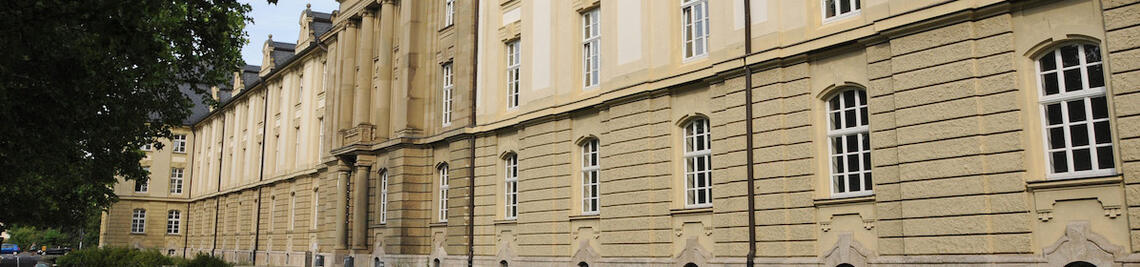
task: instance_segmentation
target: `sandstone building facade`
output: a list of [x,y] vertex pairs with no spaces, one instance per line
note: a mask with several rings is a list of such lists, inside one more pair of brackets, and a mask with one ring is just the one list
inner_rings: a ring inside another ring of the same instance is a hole
[[[146,194],[122,183],[122,200],[104,216],[102,244],[156,248],[176,254],[213,253],[232,261],[275,266],[438,266],[904,266],[927,265],[1030,266],[1140,266],[1140,2],[1132,0],[1053,0],[1031,1],[967,0],[569,0],[343,0],[333,13],[301,12],[298,44],[266,42],[263,65],[239,71],[230,90],[215,93],[225,103],[186,125],[185,151],[150,151],[152,179]],[[183,194],[173,193],[174,169],[182,169]]]

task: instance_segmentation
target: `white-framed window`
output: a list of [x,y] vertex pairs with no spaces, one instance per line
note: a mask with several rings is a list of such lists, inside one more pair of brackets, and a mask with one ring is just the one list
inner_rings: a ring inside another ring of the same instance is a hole
[[295,225],[296,219],[295,221],[296,209],[296,196],[295,192],[292,192],[290,196],[289,211],[289,227],[290,231],[295,229]]
[[827,22],[853,16],[859,13],[861,9],[861,0],[822,0],[822,5],[821,5],[824,21]]
[[442,91],[442,97],[441,104],[442,108],[441,117],[442,125],[447,126],[451,124],[454,85],[453,80],[453,66],[452,62],[447,62],[442,65],[443,80]]
[[520,40],[509,41],[506,45],[507,51],[507,78],[507,105],[508,109],[518,108],[519,102],[519,92],[520,58]]
[[170,187],[170,194],[181,194],[183,190],[184,172],[184,168],[171,168]]
[[151,151],[153,148],[153,144],[151,143],[146,143],[140,147],[141,150],[146,151]]
[[186,151],[186,135],[180,134],[174,136],[172,140],[173,146],[173,152],[178,153],[185,153]]
[[444,0],[445,4],[444,3],[445,7],[444,11],[445,13],[444,18],[445,16],[444,26],[450,26],[454,24],[454,0]]
[[319,211],[319,188],[314,188],[311,197],[311,228],[315,229],[318,227]]
[[166,232],[168,234],[180,234],[181,211],[177,210],[168,210],[168,218]]
[[388,195],[388,175],[386,170],[382,170],[380,174],[381,181],[380,182],[380,204],[379,219],[381,224],[386,223],[387,219]]
[[872,194],[872,179],[870,155],[871,151],[869,136],[869,128],[867,99],[865,91],[857,89],[848,89],[837,94],[828,101],[828,132],[831,185],[833,197],[842,197]]
[[439,193],[438,222],[447,222],[448,210],[449,169],[448,164],[443,164],[438,168],[439,184]]
[[504,193],[505,197],[504,207],[504,215],[505,219],[516,219],[518,214],[518,201],[517,196],[518,190],[517,186],[518,180],[518,164],[517,155],[511,154],[504,159],[505,171],[505,189]]
[[131,233],[140,234],[145,232],[146,210],[144,209],[134,209],[132,214],[131,227]]
[[705,55],[707,52],[707,40],[709,32],[707,4],[707,0],[681,0],[682,21],[683,55],[684,60]]
[[599,210],[599,176],[600,172],[599,155],[599,143],[597,139],[592,139],[582,144],[582,166],[581,170],[582,178],[582,214],[597,214]]
[[[148,180],[144,182],[136,180],[135,182],[134,191],[136,193],[146,193],[148,192],[149,184],[149,179]],[[150,172],[149,167],[144,167],[144,170],[149,178]]]
[[684,126],[684,136],[685,182],[685,203],[686,207],[706,207],[712,205],[712,192],[711,177],[712,173],[711,162],[711,136],[709,130],[709,123],[708,119],[702,118],[694,118]]
[[1046,54],[1037,60],[1037,73],[1040,92],[1039,96],[1046,143],[1046,159],[1048,163],[1048,178],[1059,179],[1098,176],[1115,174],[1115,161],[1106,93],[1104,73],[1100,49],[1097,45],[1087,44],[1073,44],[1060,47]]
[[581,14],[583,35],[582,48],[583,54],[583,87],[586,88],[592,87],[597,85],[599,81],[599,77],[600,31],[599,25],[600,15],[600,8],[595,8]]

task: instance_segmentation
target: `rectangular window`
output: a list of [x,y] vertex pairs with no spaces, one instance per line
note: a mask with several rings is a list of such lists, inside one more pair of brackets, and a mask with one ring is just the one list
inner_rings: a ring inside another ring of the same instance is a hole
[[444,165],[438,169],[440,178],[439,183],[439,215],[439,222],[447,222],[448,210],[448,194],[449,184],[448,173],[449,169],[447,165]]
[[154,146],[150,143],[149,143],[142,145],[140,149],[144,151],[151,151],[153,147]]
[[507,107],[510,109],[517,108],[519,104],[519,86],[520,64],[520,49],[519,40],[515,40],[507,43],[507,93]]
[[712,205],[711,187],[711,137],[709,131],[709,124],[707,119],[699,118],[693,120],[686,125],[684,137],[685,179],[686,193],[685,191],[686,207],[706,207]]
[[167,234],[180,234],[181,211],[175,210],[170,210],[168,213],[168,221],[166,231]]
[[453,93],[454,84],[453,83],[453,75],[452,62],[442,64],[443,81],[441,106],[442,106],[441,119],[443,127],[451,124]]
[[861,0],[821,0],[823,1],[822,5],[824,17],[824,22],[827,22],[855,15],[861,8]]
[[[135,193],[147,193],[148,191],[149,184],[149,180],[148,178],[146,182],[137,181],[136,179],[134,189]],[[149,179],[150,170],[149,172],[149,167],[144,167],[144,171],[148,174],[147,175]]]
[[444,26],[450,26],[454,24],[454,0],[444,0],[445,2],[445,17]]
[[507,219],[516,219],[518,214],[518,201],[517,196],[518,190],[517,186],[518,180],[518,164],[517,155],[511,154],[505,160],[505,210],[504,217]]
[[382,224],[386,223],[387,219],[388,193],[388,175],[386,170],[381,172],[380,197],[380,223]]
[[681,6],[683,27],[682,31],[684,59],[688,59],[699,56],[704,56],[707,52],[707,41],[709,28],[708,23],[707,0],[682,0]]
[[869,135],[867,98],[865,91],[852,89],[841,92],[830,99],[828,110],[829,129],[827,135],[829,140],[831,177],[833,197],[843,197],[867,195],[872,193],[872,177],[870,155],[871,150]]
[[171,168],[170,193],[173,194],[182,194],[184,169],[182,168]]
[[1116,174],[1114,149],[1105,84],[1105,72],[1099,47],[1091,44],[1073,44],[1064,46],[1050,52],[1038,59],[1038,80],[1041,93],[1039,94],[1046,142],[1045,149],[1049,172],[1048,177],[1052,179],[1061,179],[1102,176]]
[[135,209],[133,211],[131,225],[131,233],[141,234],[145,232],[146,210],[142,209]]
[[582,145],[582,197],[583,201],[582,206],[582,214],[597,214],[599,210],[599,194],[598,190],[599,186],[599,156],[598,139],[593,139]]
[[180,134],[178,135],[174,135],[173,140],[173,152],[178,153],[185,153],[186,151],[186,135],[182,135]]
[[599,20],[600,12],[598,7],[582,14],[583,34],[583,85],[586,89],[597,85],[599,81],[599,65],[600,35]]

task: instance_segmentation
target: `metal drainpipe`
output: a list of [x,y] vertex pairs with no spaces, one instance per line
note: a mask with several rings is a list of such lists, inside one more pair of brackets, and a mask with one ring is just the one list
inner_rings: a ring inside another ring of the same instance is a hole
[[[225,131],[226,119],[224,109],[221,113],[222,122],[221,125],[221,140],[219,145],[220,149],[219,153],[218,164],[219,169],[218,173],[217,192],[221,192],[221,187],[223,168],[222,169],[223,157],[225,153],[225,148],[224,144],[225,140]],[[213,242],[211,250],[211,255],[215,255],[217,247],[217,235],[220,208],[220,200],[221,196],[220,195],[215,198],[216,205],[215,206],[215,218]]]
[[746,133],[745,137],[746,141],[746,150],[747,164],[746,168],[747,188],[747,206],[748,235],[749,249],[746,257],[746,266],[750,267],[754,266],[756,253],[755,196],[754,171],[752,167],[754,162],[753,126],[752,93],[752,70],[747,61],[747,57],[752,53],[751,30],[751,0],[742,0],[744,5],[745,21],[745,55],[743,61],[743,66],[745,73],[745,91]]
[[[475,178],[476,142],[476,135],[472,132],[471,137],[469,165],[470,168],[468,188],[468,245],[467,266],[472,267],[474,256],[474,227],[475,207],[474,203],[475,199]],[[475,96],[478,86],[476,77],[478,72],[477,65],[478,60],[479,28],[479,10],[480,0],[473,0],[474,19],[472,23],[474,31],[474,38],[471,82],[472,86],[471,94],[469,95],[471,106],[470,113],[470,127],[476,127],[476,107]]]
[[[255,236],[253,247],[251,250],[251,264],[256,266],[257,260],[256,253],[259,247],[260,235],[260,224],[262,200],[262,185],[257,186],[258,191],[256,199],[255,222],[254,232]],[[268,104],[268,100],[267,96],[270,90],[265,89],[266,96],[263,99],[263,118],[262,122],[263,126],[262,131],[261,149],[259,173],[259,182],[264,179],[265,156],[266,150],[267,118]],[[262,88],[267,88],[267,85]]]

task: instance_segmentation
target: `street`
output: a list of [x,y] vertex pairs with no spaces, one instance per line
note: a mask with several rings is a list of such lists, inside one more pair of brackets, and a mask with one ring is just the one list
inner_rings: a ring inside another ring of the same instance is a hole
[[41,256],[34,253],[21,253],[17,255],[8,254],[0,255],[0,267],[34,267],[37,261],[41,260]]

